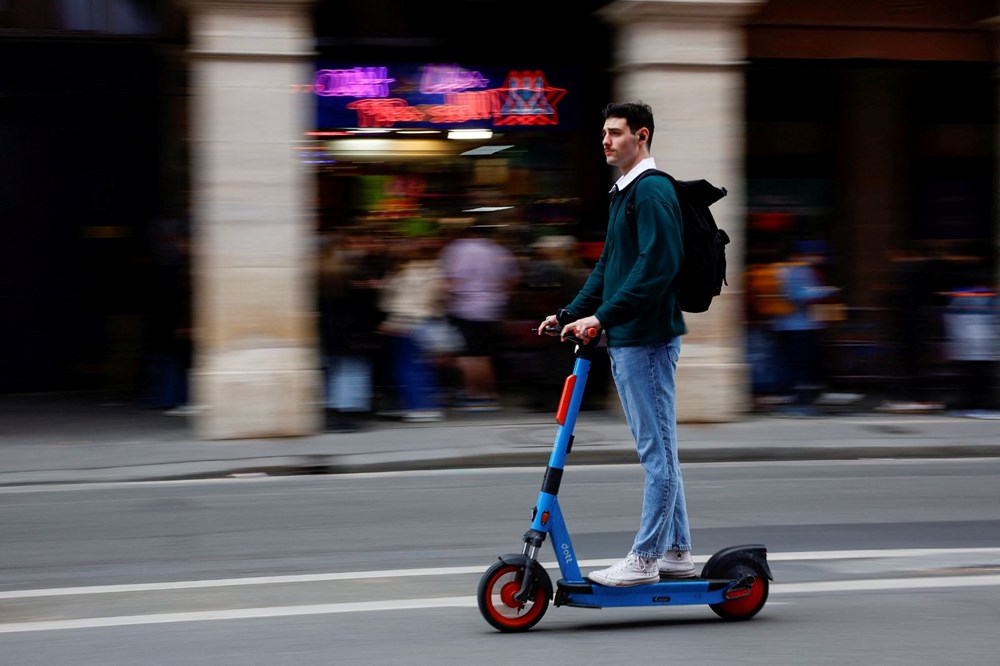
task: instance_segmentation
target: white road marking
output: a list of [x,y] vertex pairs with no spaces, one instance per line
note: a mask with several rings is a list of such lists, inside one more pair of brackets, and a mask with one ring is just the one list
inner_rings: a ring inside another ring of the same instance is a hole
[[[451,597],[293,606],[285,606],[124,616],[0,624],[0,633],[14,633],[99,628],[221,620],[255,619],[343,613],[374,612],[444,608],[471,608],[477,605],[476,597],[472,596]],[[769,591],[773,594],[795,594],[827,592],[862,592],[886,590],[916,590],[967,587],[1000,586],[1000,574],[970,576],[928,577],[896,579],[835,581],[772,585]]]
[[437,598],[372,602],[352,602],[348,603],[266,607],[209,611],[202,611],[63,620],[30,622],[0,625],[0,633],[11,633],[124,626],[222,620],[283,617],[339,613],[477,606],[476,597]]
[[[474,566],[341,572],[293,575],[127,584],[0,591],[0,600],[80,595],[115,594],[123,593],[261,585],[305,583],[393,578],[482,574],[491,563]],[[777,553],[769,552],[767,556],[768,562],[900,558],[942,558],[959,555],[978,555],[998,558],[996,565],[1000,566],[1000,548],[900,549],[833,551],[812,551]],[[605,567],[615,563],[617,559],[579,560],[580,568]],[[541,562],[546,569],[558,570],[557,562]],[[701,564],[708,560],[710,556],[693,556],[694,562]]]
[[956,555],[975,555],[1000,556],[1000,547],[982,547],[980,548],[894,549],[827,551],[811,551],[779,553],[768,552],[767,557],[768,561],[798,561],[821,560],[872,559],[904,557],[944,557]]
[[891,590],[918,590],[945,588],[992,586],[1000,585],[1000,574],[982,575],[929,577],[915,577],[911,578],[834,581],[827,581],[771,585],[770,593],[787,594],[826,592],[849,592]]

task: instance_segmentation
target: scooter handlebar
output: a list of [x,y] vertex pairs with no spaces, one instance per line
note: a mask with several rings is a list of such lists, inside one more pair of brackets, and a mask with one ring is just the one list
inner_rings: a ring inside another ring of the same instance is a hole
[[[585,339],[578,336],[572,333],[568,333],[562,336],[562,327],[558,326],[547,326],[542,331],[544,334],[555,337],[561,337],[579,344],[585,345],[590,343],[592,339],[597,338],[600,333],[599,329],[592,327],[588,328],[585,333]],[[538,329],[536,328],[531,331],[537,333]]]

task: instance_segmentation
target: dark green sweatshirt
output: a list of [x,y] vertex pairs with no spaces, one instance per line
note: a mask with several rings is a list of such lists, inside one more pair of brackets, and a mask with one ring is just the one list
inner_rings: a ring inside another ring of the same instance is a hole
[[[609,207],[609,223],[603,251],[595,267],[577,296],[566,309],[578,318],[595,315],[606,330],[609,346],[616,347],[644,345],[666,341],[687,331],[672,283],[677,275],[683,259],[683,228],[680,209],[673,185],[664,177],[652,176],[630,184],[622,191],[616,194]],[[632,187],[636,188],[634,225],[626,219],[626,202]]]

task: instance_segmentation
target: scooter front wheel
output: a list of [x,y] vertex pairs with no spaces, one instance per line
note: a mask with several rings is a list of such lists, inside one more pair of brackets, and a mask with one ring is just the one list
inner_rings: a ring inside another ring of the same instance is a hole
[[734,621],[750,619],[758,613],[764,606],[768,597],[769,589],[769,582],[767,576],[755,567],[745,564],[740,564],[731,568],[725,577],[737,580],[750,578],[750,582],[743,595],[721,603],[710,605],[711,609],[721,618]]
[[501,561],[491,566],[485,573],[480,582],[477,595],[479,608],[485,620],[493,627],[504,632],[515,632],[526,631],[532,627],[542,618],[549,604],[549,591],[536,581],[531,598],[522,604],[514,597],[521,589],[524,578],[527,573],[524,567],[505,563]]

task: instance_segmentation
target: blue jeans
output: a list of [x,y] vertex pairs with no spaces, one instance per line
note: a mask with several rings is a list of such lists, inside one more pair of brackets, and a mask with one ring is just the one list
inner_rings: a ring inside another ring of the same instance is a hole
[[660,557],[668,550],[691,550],[690,531],[676,441],[675,372],[680,353],[681,339],[675,336],[670,342],[636,347],[609,347],[612,373],[645,476],[641,522],[631,551],[640,556],[651,559]]
[[331,356],[325,358],[326,381],[325,408],[347,412],[366,412],[371,410],[372,394],[372,363],[369,358],[361,356]]
[[387,339],[387,345],[399,394],[401,406],[405,411],[415,411],[439,409],[438,382],[435,369],[414,339],[408,335],[389,335]]

